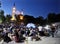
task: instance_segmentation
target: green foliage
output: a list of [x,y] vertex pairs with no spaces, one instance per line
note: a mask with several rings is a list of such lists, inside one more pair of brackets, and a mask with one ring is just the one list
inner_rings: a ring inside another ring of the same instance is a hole
[[44,18],[41,16],[40,16],[36,18],[32,17],[34,16],[25,15],[24,18],[24,20],[26,24],[31,23],[43,25]]
[[[22,21],[26,24],[31,23],[42,25],[46,24],[50,24],[56,22],[60,22],[60,14],[51,13],[50,12],[44,20],[44,17],[40,16],[35,18],[35,17],[27,15],[24,15],[24,17]],[[0,23],[3,22],[3,23],[6,22],[10,22],[11,18],[11,15],[6,15],[6,18],[4,15],[4,11],[2,10],[0,10]],[[15,15],[16,17],[16,22],[20,22],[19,23],[21,22],[20,17],[20,15]]]
[[2,10],[0,10],[0,18],[3,23],[5,20],[4,11]]
[[11,15],[7,14],[6,17],[6,22],[10,22],[11,18]]
[[48,23],[60,22],[60,14],[50,13],[49,13],[46,19]]

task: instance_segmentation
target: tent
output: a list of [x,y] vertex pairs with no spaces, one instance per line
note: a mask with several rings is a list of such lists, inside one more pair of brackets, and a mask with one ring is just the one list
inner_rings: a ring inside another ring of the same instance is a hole
[[42,26],[38,26],[39,31],[42,31],[43,26],[42,28]]
[[31,27],[34,28],[36,27],[35,24],[31,23],[28,23],[26,27],[31,28]]
[[50,30],[50,28],[51,30],[50,25],[47,25],[44,27],[46,30]]

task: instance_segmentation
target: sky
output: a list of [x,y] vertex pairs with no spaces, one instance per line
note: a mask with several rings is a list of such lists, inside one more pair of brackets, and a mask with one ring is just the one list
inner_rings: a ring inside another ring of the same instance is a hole
[[60,13],[60,0],[1,0],[2,5],[1,9],[3,9],[5,13],[5,15],[8,14],[12,14],[12,9],[14,2],[16,5],[16,9],[17,11],[21,11],[22,8],[25,15],[26,14],[36,17],[41,16],[43,16],[44,18],[47,17],[48,13],[56,13],[56,14]]

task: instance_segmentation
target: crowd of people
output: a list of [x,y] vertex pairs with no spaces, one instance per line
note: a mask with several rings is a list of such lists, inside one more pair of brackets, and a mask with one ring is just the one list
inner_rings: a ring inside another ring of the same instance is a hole
[[13,24],[8,24],[6,25],[4,24],[0,26],[0,40],[2,40],[3,38],[4,42],[8,42],[7,43],[11,41],[20,42],[24,42],[26,39],[26,37],[31,37],[31,40],[35,39],[36,41],[41,40],[40,36],[51,36],[51,34],[53,38],[54,36],[54,34],[56,30],[54,26],[49,27],[52,29],[48,30],[44,29],[46,28],[42,28],[42,30],[40,32],[38,27],[34,28],[30,27],[32,28],[27,28],[26,26],[22,26]]

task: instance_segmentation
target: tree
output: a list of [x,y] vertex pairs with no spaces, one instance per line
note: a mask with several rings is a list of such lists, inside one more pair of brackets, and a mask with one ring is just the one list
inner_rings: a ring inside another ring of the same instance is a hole
[[7,14],[6,17],[6,21],[9,22],[10,22],[11,18],[11,15]]
[[0,21],[1,19],[3,23],[5,20],[4,11],[2,10],[0,10]]
[[34,23],[35,22],[35,18],[33,16],[25,15],[24,17],[24,21],[26,24],[30,23]]
[[60,14],[57,14],[56,17],[55,22],[60,22]]
[[48,23],[54,23],[56,19],[56,14],[54,13],[49,13],[46,19]]
[[35,22],[38,24],[43,25],[44,23],[44,18],[41,16],[40,16],[36,18]]

